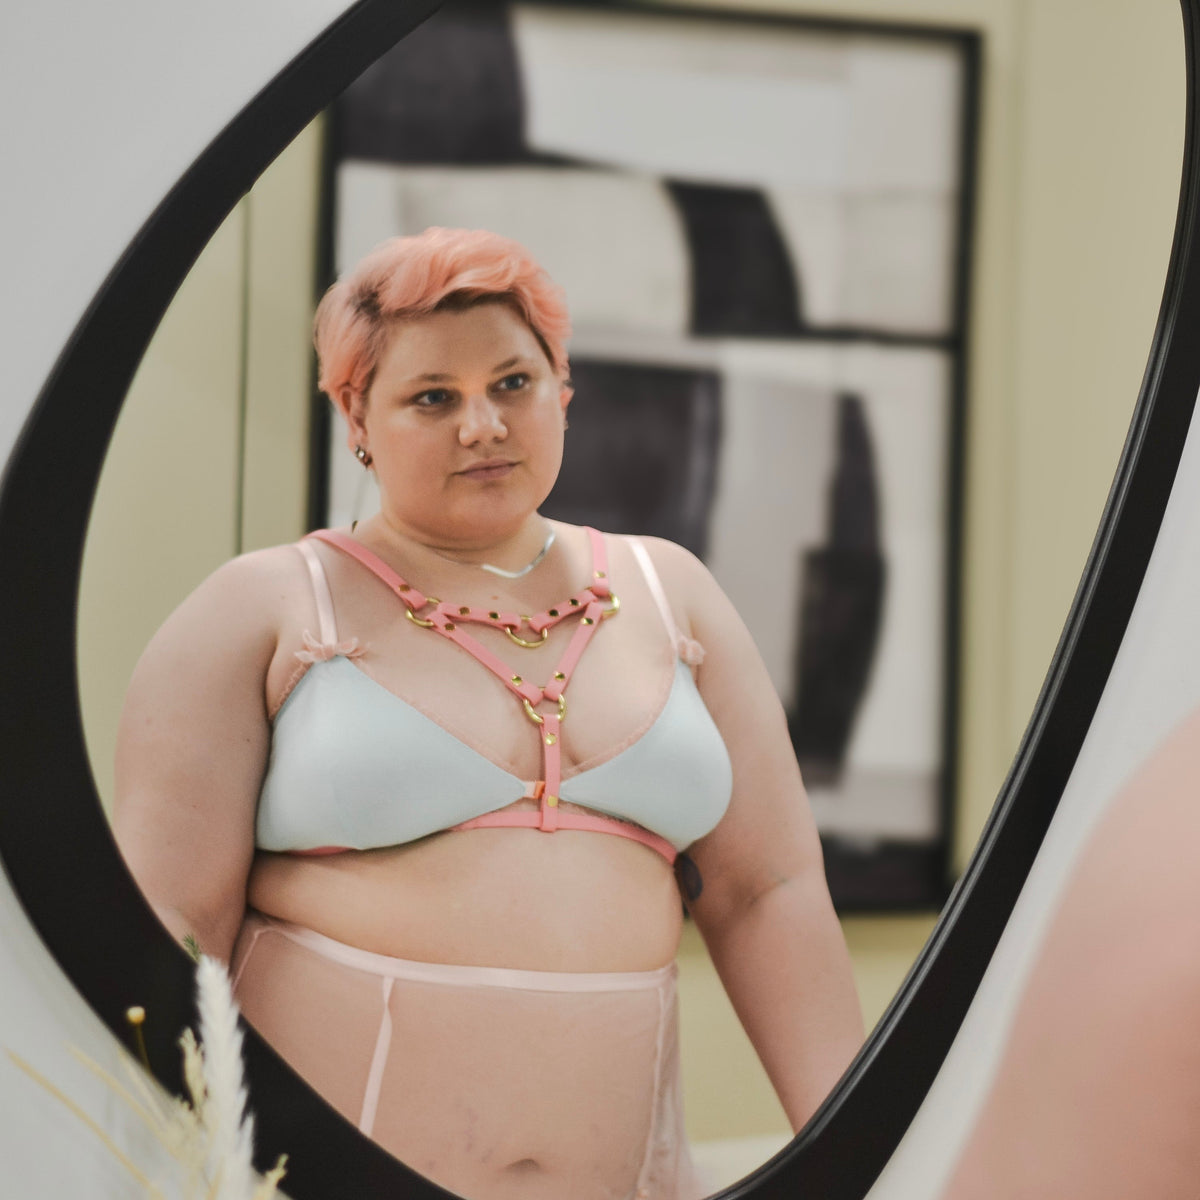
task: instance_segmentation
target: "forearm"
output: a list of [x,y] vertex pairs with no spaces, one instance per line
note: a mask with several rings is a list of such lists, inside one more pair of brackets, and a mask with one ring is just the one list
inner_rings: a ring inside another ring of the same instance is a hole
[[720,917],[696,918],[711,956],[734,1007],[765,1068],[795,1131],[807,1122],[863,1044],[863,1021],[845,943],[822,878],[797,876],[778,884],[742,907]]

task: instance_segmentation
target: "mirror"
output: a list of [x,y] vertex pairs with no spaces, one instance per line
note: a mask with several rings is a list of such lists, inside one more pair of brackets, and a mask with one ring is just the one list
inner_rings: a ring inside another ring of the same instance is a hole
[[[820,1138],[813,1146],[813,1153],[810,1153],[806,1161],[811,1162],[819,1161],[819,1155],[816,1154],[816,1145],[820,1142]],[[838,1110],[839,1113],[844,1112],[852,1111],[853,1105],[851,1104],[841,1106]],[[6,851],[6,862],[9,856]],[[877,1057],[874,1061],[879,1061]],[[850,1194],[848,1191],[846,1194]],[[826,1194],[832,1194],[831,1192]]]

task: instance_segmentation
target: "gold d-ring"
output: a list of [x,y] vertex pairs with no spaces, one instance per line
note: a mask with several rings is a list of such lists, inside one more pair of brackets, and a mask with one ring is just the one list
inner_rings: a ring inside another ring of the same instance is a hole
[[[409,620],[420,627],[427,628],[434,628],[434,621],[417,617],[413,609],[406,606],[406,614]],[[426,603],[436,605],[440,602],[438,597],[426,597]]]
[[[524,708],[528,717],[538,725],[544,725],[544,717],[535,711],[528,699],[523,699]],[[559,711],[558,717],[560,724],[565,720],[566,712],[566,704],[565,697],[560,695],[557,702]]]
[[527,640],[521,637],[513,631],[512,627],[506,625],[503,627],[506,635],[516,644],[524,648],[537,648],[545,642],[548,636],[548,628],[543,628],[539,639],[535,641]]
[[618,614],[621,608],[619,597],[614,593],[610,593],[609,598],[611,602],[611,607],[602,611],[601,617],[604,619]]

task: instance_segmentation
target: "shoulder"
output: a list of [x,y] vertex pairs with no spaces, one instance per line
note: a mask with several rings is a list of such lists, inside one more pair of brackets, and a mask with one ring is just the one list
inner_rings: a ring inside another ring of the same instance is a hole
[[305,563],[295,546],[288,544],[253,551],[228,560],[206,577],[184,600],[163,624],[151,645],[200,636],[218,638],[224,644],[235,644],[244,649],[254,648],[269,656],[289,606],[305,599],[307,587]]
[[674,588],[696,586],[716,586],[711,574],[701,559],[681,545],[661,537],[622,535],[622,539],[629,543],[638,543],[643,547],[669,594],[674,598]]
[[730,603],[709,569],[701,559],[685,547],[664,538],[641,536],[635,539],[644,548],[673,607],[688,614],[691,620],[703,623],[705,616],[720,617],[726,614]]

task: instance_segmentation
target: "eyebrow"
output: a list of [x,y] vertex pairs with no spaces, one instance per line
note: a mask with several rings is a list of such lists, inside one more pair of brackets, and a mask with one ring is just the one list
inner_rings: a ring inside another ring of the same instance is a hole
[[[439,373],[426,373],[413,378],[410,382],[453,382],[456,377],[452,375]],[[492,374],[505,370],[521,362],[521,356],[515,356],[492,368]]]

